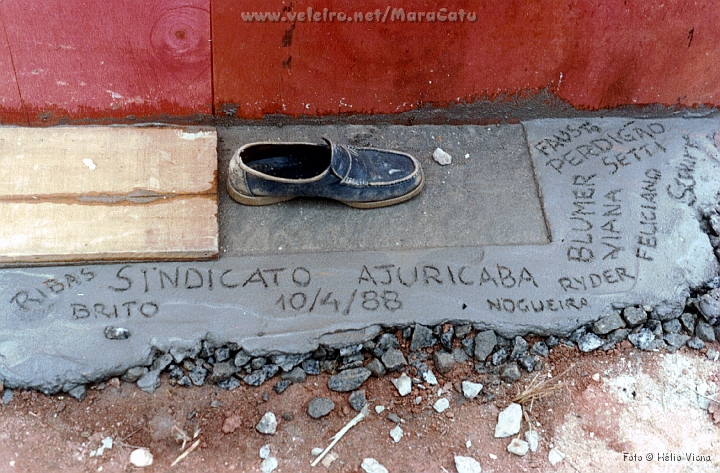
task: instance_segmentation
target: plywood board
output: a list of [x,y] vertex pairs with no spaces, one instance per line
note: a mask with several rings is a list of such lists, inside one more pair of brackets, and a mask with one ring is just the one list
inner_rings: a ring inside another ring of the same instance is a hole
[[165,259],[203,259],[216,257],[218,249],[216,132],[210,129],[169,127],[159,128],[133,127],[64,127],[48,129],[9,127],[0,129],[0,258],[1,264],[56,262]]

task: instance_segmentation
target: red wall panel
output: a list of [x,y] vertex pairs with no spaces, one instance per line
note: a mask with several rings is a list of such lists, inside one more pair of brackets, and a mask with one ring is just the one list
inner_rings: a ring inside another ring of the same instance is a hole
[[[6,0],[0,4],[0,9],[24,111],[30,123],[52,123],[63,118],[78,119],[124,118],[130,115],[138,116],[207,114],[212,112],[210,25],[209,0],[117,0],[110,2],[71,0]],[[3,112],[18,111],[17,103],[3,105]]]
[[421,0],[402,2],[403,11],[463,10],[477,14],[476,22],[402,22],[276,21],[244,21],[242,13],[279,11],[287,19],[310,8],[344,13],[385,11],[390,3],[385,0],[299,0],[293,1],[213,0],[213,37],[214,91],[217,111],[252,119],[271,113],[295,115],[323,115],[343,113],[397,113],[428,104],[439,105],[527,93],[547,89],[577,108],[594,109],[637,104],[720,104],[720,9],[713,0],[691,2],[672,0],[663,2],[627,1],[527,1],[511,0],[485,1],[457,0],[443,4]]

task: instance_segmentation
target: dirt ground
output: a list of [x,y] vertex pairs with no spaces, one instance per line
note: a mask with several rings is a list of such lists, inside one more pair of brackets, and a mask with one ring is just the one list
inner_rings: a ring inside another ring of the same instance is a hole
[[[471,360],[444,375],[437,374],[438,385],[415,384],[411,394],[401,398],[391,382],[399,373],[369,379],[363,386],[371,406],[369,416],[347,432],[319,465],[311,467],[313,448],[325,448],[333,435],[358,414],[348,404],[348,393],[331,392],[327,387],[328,375],[308,376],[304,383],[294,384],[280,395],[271,390],[278,377],[259,387],[243,386],[229,392],[213,386],[187,388],[171,385],[164,374],[161,387],[151,395],[115,378],[91,389],[82,403],[66,396],[48,396],[29,391],[16,391],[8,404],[0,407],[0,472],[130,472],[138,470],[150,472],[254,472],[261,471],[260,448],[269,444],[271,455],[278,460],[277,472],[361,472],[363,458],[375,458],[391,473],[418,472],[456,472],[454,455],[467,456],[480,462],[483,472],[555,471],[560,472],[720,472],[720,413],[713,415],[719,404],[708,400],[720,391],[720,361],[707,359],[706,352],[683,349],[676,353],[639,351],[625,340],[615,350],[586,354],[562,345],[552,350],[537,378],[527,373],[512,386],[498,381],[496,376],[476,373]],[[522,438],[529,425],[540,434],[539,450],[520,457],[506,451],[512,438],[493,438],[498,413],[533,382],[548,390],[557,386],[546,398],[532,397],[524,406],[526,418],[518,437]],[[314,396],[332,398],[336,407],[328,416],[315,420],[307,414],[307,405]],[[141,469],[130,464],[130,453],[137,447],[147,447],[155,458],[152,465]],[[273,412],[279,421],[275,435],[263,435],[254,428],[265,412]],[[459,384],[466,379],[486,385],[477,399],[465,399]],[[396,444],[388,433],[398,424],[387,418],[389,412],[399,416],[404,435]],[[555,446],[566,458],[553,467],[548,460],[548,451]],[[441,395],[450,401],[450,407],[440,414],[431,407]],[[109,436],[113,446],[96,453]],[[170,465],[184,452],[189,452],[175,467]],[[386,408],[378,415],[375,406]],[[698,389],[708,397],[697,396]]]

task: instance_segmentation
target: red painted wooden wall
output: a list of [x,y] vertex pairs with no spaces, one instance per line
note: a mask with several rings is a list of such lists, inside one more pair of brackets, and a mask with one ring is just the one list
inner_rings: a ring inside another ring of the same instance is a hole
[[[428,105],[443,105],[530,95],[545,89],[575,107],[592,110],[627,105],[658,104],[687,106],[720,104],[720,9],[715,0],[684,1],[593,0],[410,0],[399,2],[380,0],[135,0],[5,0],[0,3],[0,123],[39,124],[190,118],[215,114],[257,119],[266,114],[313,115],[396,113]],[[370,13],[362,22],[311,21],[246,22],[242,13],[280,12],[286,17],[306,13],[309,7],[315,12]],[[376,10],[383,16],[388,6],[410,12],[464,11],[476,13],[476,21],[397,21],[377,21]]]

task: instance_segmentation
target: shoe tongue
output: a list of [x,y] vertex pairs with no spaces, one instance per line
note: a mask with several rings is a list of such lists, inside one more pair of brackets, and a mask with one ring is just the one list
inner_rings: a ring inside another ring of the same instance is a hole
[[357,154],[353,149],[342,145],[338,145],[326,138],[322,138],[328,143],[331,148],[331,168],[334,174],[338,176],[343,184],[355,186],[363,186],[367,185],[367,170],[362,160],[358,159]]

